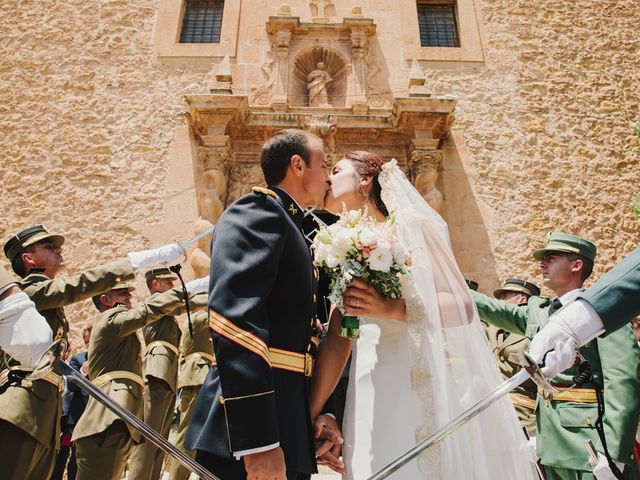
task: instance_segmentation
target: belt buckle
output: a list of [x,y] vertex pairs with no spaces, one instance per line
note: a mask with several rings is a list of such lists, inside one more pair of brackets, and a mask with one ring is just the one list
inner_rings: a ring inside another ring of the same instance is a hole
[[313,373],[314,361],[314,360],[313,356],[309,353],[305,353],[304,362],[304,375],[307,377],[311,377]]

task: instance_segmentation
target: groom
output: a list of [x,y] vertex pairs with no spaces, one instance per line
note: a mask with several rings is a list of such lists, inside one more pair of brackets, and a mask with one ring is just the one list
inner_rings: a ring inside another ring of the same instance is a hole
[[[185,443],[187,448],[197,451],[197,461],[223,480],[248,479],[305,480],[316,471],[313,427],[309,414],[307,392],[313,361],[308,353],[312,328],[314,324],[317,275],[311,261],[309,250],[300,229],[305,207],[322,207],[329,183],[322,139],[300,130],[282,130],[263,145],[260,162],[268,188],[257,188],[228,207],[218,222],[212,248],[209,304],[211,330],[218,367],[211,369],[199,395]],[[331,421],[325,416],[319,416],[314,427],[330,440],[339,438],[334,429],[321,427]]]

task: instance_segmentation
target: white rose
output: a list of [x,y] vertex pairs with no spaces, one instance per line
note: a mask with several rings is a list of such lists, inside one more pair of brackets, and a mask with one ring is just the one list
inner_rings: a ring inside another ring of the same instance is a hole
[[322,263],[326,261],[330,251],[330,246],[323,243],[316,244],[314,243],[315,248],[314,251],[314,257],[316,265],[322,265]]
[[393,256],[396,262],[401,265],[404,265],[407,257],[407,253],[403,246],[400,244],[396,242],[393,247]]
[[344,263],[344,259],[331,253],[329,253],[326,258],[325,261],[328,267],[330,268],[334,268],[343,264]]
[[359,237],[360,242],[364,246],[370,246],[376,242],[376,232],[375,232],[371,229],[365,229],[360,232]]
[[393,263],[393,256],[391,250],[387,245],[381,245],[371,251],[371,255],[368,260],[370,268],[373,270],[384,272],[388,272],[390,268]]
[[330,233],[327,228],[322,228],[324,229],[319,230],[314,240],[314,243],[319,242],[323,244],[331,244],[332,238]]
[[342,252],[342,255],[346,256],[346,253],[352,249],[354,242],[357,237],[358,233],[355,229],[349,228],[345,229],[342,229],[336,232],[333,237],[332,242],[332,246],[336,252]]

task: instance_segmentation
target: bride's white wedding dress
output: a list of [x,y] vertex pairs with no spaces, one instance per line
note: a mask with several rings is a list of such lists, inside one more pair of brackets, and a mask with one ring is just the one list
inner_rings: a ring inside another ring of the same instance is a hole
[[[403,295],[407,304],[407,322],[361,318],[360,337],[354,342],[343,428],[345,440],[344,455],[348,479],[364,480],[395,459],[481,398],[502,382],[467,288],[453,256],[445,222],[423,199],[392,160],[384,165],[380,178],[383,199],[390,212],[395,213],[397,234],[412,257],[411,275],[403,281]],[[519,449],[524,437],[513,407],[506,397],[481,413],[442,442],[426,451],[388,478],[398,480],[437,479],[450,480],[534,480],[533,471],[528,460]]]

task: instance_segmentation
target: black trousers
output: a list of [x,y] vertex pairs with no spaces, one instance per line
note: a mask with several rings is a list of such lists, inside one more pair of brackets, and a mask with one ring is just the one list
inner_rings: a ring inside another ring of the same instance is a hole
[[[227,460],[203,451],[197,451],[195,460],[221,480],[246,480],[246,472],[243,462],[238,460]],[[310,480],[311,475],[287,470],[286,475],[288,480]]]

